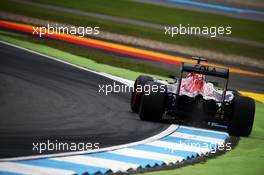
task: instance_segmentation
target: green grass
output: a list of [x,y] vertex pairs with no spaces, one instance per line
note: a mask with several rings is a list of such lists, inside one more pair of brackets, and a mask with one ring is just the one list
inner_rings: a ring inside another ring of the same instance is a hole
[[62,0],[58,1],[50,0],[37,0],[38,2],[51,4],[64,7],[78,9],[85,11],[94,12],[135,19],[141,20],[149,22],[167,25],[174,25],[181,24],[185,25],[189,24],[192,26],[232,26],[233,30],[232,36],[263,42],[264,42],[264,35],[261,34],[264,28],[264,23],[262,22],[251,21],[249,20],[237,19],[229,17],[212,14],[202,13],[184,10],[182,9],[172,8],[154,5],[140,3],[123,0],[85,0],[87,1],[79,0]]
[[264,162],[264,117],[263,119],[264,111],[264,104],[257,102],[256,105],[256,112],[253,130],[249,138],[241,138],[238,144],[234,149],[227,153],[214,159],[210,159],[205,162],[180,168],[179,169],[159,171],[156,172],[144,173],[144,175],[191,175],[212,175],[210,174],[219,175],[227,174],[238,175],[246,175],[250,174],[259,175],[263,174],[264,170],[263,164]]
[[121,24],[116,22],[105,20],[99,20],[95,18],[74,15],[66,13],[57,12],[57,11],[43,9],[32,6],[25,5],[18,3],[15,5],[9,1],[5,0],[1,2],[0,10],[28,16],[43,19],[80,26],[100,26],[100,30],[129,35],[144,38],[151,39],[159,41],[171,43],[190,46],[198,48],[206,49],[226,53],[251,57],[259,59],[263,59],[264,49],[256,47],[253,47],[241,44],[230,43],[222,41],[214,40],[205,38],[185,36],[177,36],[176,38],[172,38],[164,35],[164,31],[154,30],[125,24]]

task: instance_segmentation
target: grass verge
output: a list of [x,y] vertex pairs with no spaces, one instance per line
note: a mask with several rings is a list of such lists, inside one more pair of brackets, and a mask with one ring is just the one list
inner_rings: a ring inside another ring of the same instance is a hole
[[[32,17],[48,20],[56,21],[62,23],[70,24],[78,26],[99,26],[101,31],[105,31],[133,36],[165,42],[181,45],[190,46],[197,48],[207,49],[224,53],[231,54],[240,55],[259,59],[263,59],[264,52],[263,48],[249,46],[242,44],[233,43],[222,41],[205,38],[190,36],[178,36],[174,38],[169,37],[164,35],[164,31],[154,30],[126,24],[123,24],[107,20],[99,20],[96,18],[74,15],[67,13],[63,13],[52,10],[48,10],[44,8],[37,8],[34,6],[26,5],[18,3],[14,4],[13,2],[7,0],[3,0],[1,3],[0,10],[3,11],[10,12],[27,16]],[[249,24],[244,26],[250,26],[255,30],[255,27],[258,31],[254,31],[248,32],[254,34],[261,32],[262,26],[252,27],[253,25]],[[238,27],[244,32],[244,27]],[[177,21],[174,23],[179,24]]]

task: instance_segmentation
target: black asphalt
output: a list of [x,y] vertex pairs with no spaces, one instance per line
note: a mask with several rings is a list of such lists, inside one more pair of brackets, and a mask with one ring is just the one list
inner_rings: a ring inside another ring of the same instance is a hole
[[[129,93],[115,93],[107,96],[97,92],[99,89],[98,84],[113,84],[113,80],[55,61],[49,59],[44,57],[6,45],[0,43],[0,158],[33,155],[39,155],[39,153],[33,150],[33,143],[51,141],[55,143],[61,142],[88,143],[94,143],[98,142],[100,147],[104,147],[128,143],[141,140],[154,135],[167,128],[168,124],[146,122],[139,120],[136,114],[130,112],[129,103]],[[57,153],[60,151],[51,151],[43,153]]]

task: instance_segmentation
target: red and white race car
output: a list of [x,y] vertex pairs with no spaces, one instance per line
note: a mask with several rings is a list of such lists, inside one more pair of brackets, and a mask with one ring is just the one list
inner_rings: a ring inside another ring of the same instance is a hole
[[[134,83],[134,90],[131,97],[131,108],[133,112],[138,112],[141,119],[145,120],[154,121],[168,120],[178,123],[190,124],[195,123],[202,123],[208,125],[225,127],[231,135],[242,136],[249,136],[251,132],[254,120],[255,110],[255,101],[248,97],[242,96],[237,90],[228,90],[227,88],[229,76],[229,70],[200,64],[201,61],[208,61],[199,57],[195,57],[197,64],[183,63],[181,67],[181,74],[179,78],[175,78],[175,81],[171,83],[146,76],[139,76]],[[215,87],[214,83],[207,80],[207,76],[224,80],[224,86],[220,89]],[[185,77],[183,73],[187,73]]]

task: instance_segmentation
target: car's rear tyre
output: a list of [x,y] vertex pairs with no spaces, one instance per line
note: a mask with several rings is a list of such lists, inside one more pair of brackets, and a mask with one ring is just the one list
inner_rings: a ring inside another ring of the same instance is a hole
[[231,135],[248,137],[250,134],[253,126],[255,111],[255,101],[252,99],[248,97],[237,95],[234,99],[233,110],[231,120],[230,118],[229,132]]
[[150,86],[150,90],[153,89],[154,86],[159,88],[157,92],[150,91],[150,93],[145,92],[142,97],[141,103],[139,111],[139,116],[142,120],[153,121],[161,121],[162,119],[163,114],[165,110],[167,93],[167,89],[166,85],[163,85],[159,83],[155,82],[149,82],[145,84]]
[[137,113],[139,110],[141,99],[143,94],[143,90],[142,92],[137,92],[136,89],[138,86],[139,85],[143,88],[146,83],[150,81],[153,81],[153,78],[148,76],[141,76],[143,75],[139,76],[136,80],[134,84],[134,90],[131,95],[131,97],[130,106],[132,111]]

